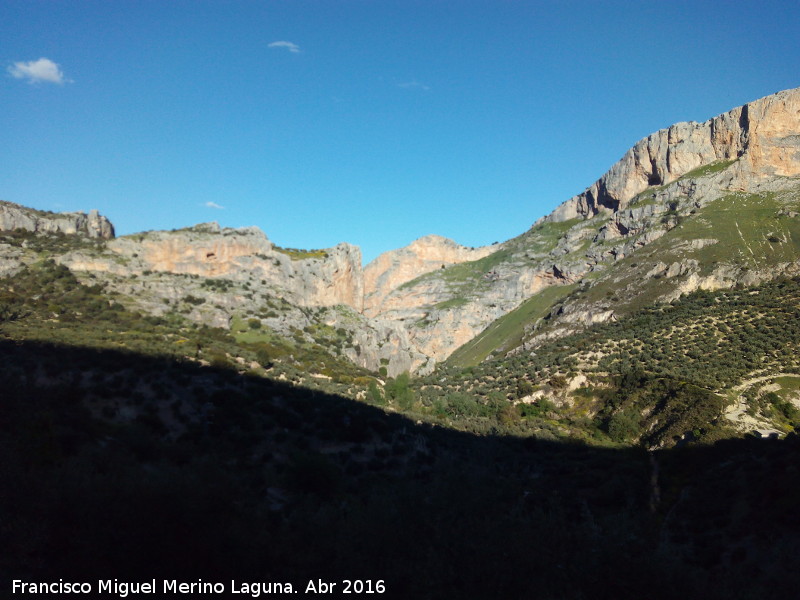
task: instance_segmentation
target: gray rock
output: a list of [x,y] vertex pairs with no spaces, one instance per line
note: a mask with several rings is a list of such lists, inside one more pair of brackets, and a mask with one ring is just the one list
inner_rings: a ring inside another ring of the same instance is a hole
[[100,215],[97,210],[90,211],[88,215],[80,212],[66,213],[49,213],[32,209],[9,202],[0,201],[0,231],[23,230],[36,233],[59,233],[77,235],[83,235],[91,238],[114,239],[114,227],[107,218]]

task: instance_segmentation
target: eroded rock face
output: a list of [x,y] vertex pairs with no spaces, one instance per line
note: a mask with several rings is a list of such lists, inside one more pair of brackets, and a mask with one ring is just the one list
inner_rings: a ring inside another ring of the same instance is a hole
[[365,267],[364,272],[365,297],[364,304],[364,313],[369,316],[374,316],[398,306],[383,306],[388,296],[402,285],[426,273],[451,265],[480,259],[500,249],[499,245],[471,248],[460,245],[450,239],[435,235],[429,235],[416,240],[404,248],[383,253]]
[[[55,215],[0,202],[0,229],[72,233],[111,240],[101,250],[77,249],[56,258],[77,272],[104,273],[111,286],[147,312],[162,314],[178,307],[196,321],[227,328],[233,315],[270,315],[270,298],[286,300],[279,315],[259,317],[267,328],[289,337],[317,324],[319,307],[330,307],[324,324],[346,330],[353,345],[341,351],[354,362],[373,370],[384,366],[390,376],[408,370],[426,373],[493,322],[541,291],[553,286],[590,287],[606,274],[631,297],[642,283],[656,279],[673,283],[673,297],[697,288],[714,289],[774,276],[719,263],[710,274],[697,260],[658,256],[635,282],[625,280],[623,259],[667,235],[715,200],[740,193],[773,195],[798,182],[791,177],[800,176],[800,88],[765,97],[702,123],[679,123],[640,140],[597,182],[541,219],[529,231],[503,244],[471,249],[439,236],[425,236],[402,249],[386,252],[362,269],[360,249],[347,244],[305,254],[277,249],[258,228],[226,229],[213,222],[173,232],[148,232],[113,240],[113,226],[96,212]],[[565,330],[617,318],[612,299],[579,300],[563,300],[551,320],[563,322]],[[15,272],[26,260],[25,250],[9,248],[0,261],[0,274]],[[680,241],[687,252],[719,243],[710,237]],[[784,201],[775,217],[797,218],[797,205]],[[527,349],[558,331],[530,332]],[[780,264],[780,272],[797,272],[799,263]]]
[[[583,193],[570,199],[536,223],[528,233],[505,243],[503,255],[494,259],[491,273],[476,266],[471,272],[458,274],[445,269],[438,277],[435,272],[381,293],[380,302],[371,306],[374,315],[406,323],[415,347],[439,361],[448,357],[458,346],[472,338],[497,318],[509,312],[537,292],[549,286],[575,283],[606,269],[614,272],[614,265],[656,241],[711,202],[734,193],[771,194],[794,184],[790,178],[800,175],[800,87],[757,100],[702,123],[679,123],[640,140],[608,172]],[[697,279],[698,264],[672,262],[653,272],[666,280],[688,279],[676,293],[683,293],[699,286],[715,285],[718,278]],[[614,309],[599,305],[590,307],[570,306],[553,320],[585,325],[615,318]],[[698,240],[697,249],[716,240]]]
[[649,187],[668,184],[699,167],[720,161],[737,160],[734,169],[741,184],[740,191],[748,191],[748,181],[771,176],[800,176],[800,88],[777,93],[736,108],[703,123],[683,122],[658,131],[639,141],[604,175],[585,191],[564,203],[544,219],[557,222],[623,208],[629,201]]
[[48,213],[32,209],[8,202],[0,201],[0,231],[11,231],[19,229],[37,233],[57,233],[81,235],[91,238],[114,239],[114,228],[110,221],[96,210],[91,210],[88,214],[80,212],[66,213]]
[[198,276],[204,278],[222,278],[247,284],[254,290],[269,291],[299,306],[329,306],[344,304],[361,311],[363,300],[363,279],[360,248],[344,243],[320,252],[318,256],[300,260],[277,249],[262,231],[255,227],[235,229],[221,228],[215,223],[206,223],[182,230],[170,232],[163,231],[143,233],[116,239],[108,244],[108,248],[117,258],[107,255],[97,256],[78,251],[64,256],[61,261],[72,269],[115,273],[121,275],[128,273],[142,274],[149,271]]

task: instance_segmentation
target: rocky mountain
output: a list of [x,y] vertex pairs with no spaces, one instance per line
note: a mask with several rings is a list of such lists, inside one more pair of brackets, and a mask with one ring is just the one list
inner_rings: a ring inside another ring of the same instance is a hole
[[[534,348],[538,340],[568,333],[584,325],[610,320],[657,299],[668,301],[698,288],[710,289],[760,281],[798,270],[798,201],[800,180],[800,88],[770,95],[702,123],[679,123],[640,140],[600,180],[535,223],[532,228],[482,260],[435,272],[401,286],[393,292],[395,303],[424,311],[412,332],[417,347],[441,360],[449,357],[464,338],[472,340],[453,359],[468,365],[493,353],[520,349],[523,336],[527,348]],[[449,333],[457,321],[464,335],[456,340]],[[503,315],[510,315],[502,324],[493,322]],[[421,308],[417,299],[421,297],[427,301]]]
[[[328,339],[318,331],[343,330],[347,343],[333,351],[357,365],[378,372],[382,366],[390,377],[428,364],[428,358],[413,347],[406,331],[399,323],[368,318],[362,314],[365,295],[360,249],[345,242],[329,249],[309,251],[276,247],[259,228],[222,229],[217,223],[206,223],[180,230],[147,232],[109,239],[96,239],[95,229],[67,229],[67,224],[104,223],[113,232],[110,222],[93,211],[89,214],[49,214],[4,202],[7,218],[0,229],[16,234],[0,242],[0,268],[5,275],[12,275],[44,258],[51,258],[70,269],[88,286],[98,282],[129,308],[160,317],[177,312],[197,323],[229,330],[253,318],[276,336],[329,346]],[[65,239],[48,237],[49,232],[77,233]]]
[[500,249],[499,245],[476,248],[468,248],[457,244],[453,241],[437,235],[429,235],[416,240],[404,248],[383,253],[365,267],[364,272],[365,288],[364,311],[368,316],[376,317],[396,308],[392,302],[392,293],[401,286],[423,274],[457,264],[478,260]]
[[485,248],[469,248],[429,235],[362,268],[360,251],[347,243],[320,250],[280,249],[257,228],[229,229],[212,223],[114,238],[112,225],[96,213],[58,215],[3,202],[0,226],[0,379],[3,383],[0,479],[15,483],[0,495],[6,553],[0,553],[0,569],[26,581],[91,580],[119,571],[132,580],[261,581],[275,577],[296,582],[335,580],[353,573],[394,597],[524,597],[581,598],[792,598],[798,588],[800,415],[800,178],[798,89],[762,99],[702,124],[680,124],[642,140],[599,181],[512,240]]
[[21,206],[8,202],[0,201],[0,231],[22,230],[31,232],[46,233],[75,234],[84,235],[91,238],[114,239],[114,229],[110,221],[105,217],[99,215],[98,211],[94,210],[90,211],[88,215],[80,212],[66,213],[49,213]]
[[[390,377],[406,371],[430,371],[436,362],[415,343],[404,323],[402,305],[399,318],[382,318],[392,310],[391,291],[426,272],[484,257],[496,250],[497,246],[476,249],[463,247],[438,235],[421,238],[408,247],[382,255],[364,269],[359,248],[343,242],[332,248],[309,251],[276,247],[259,228],[222,228],[216,223],[206,223],[179,230],[147,232],[114,238],[111,223],[93,211],[89,214],[49,214],[5,202],[0,230],[41,234],[57,232],[77,234],[69,245],[56,249],[35,249],[30,240],[17,246],[4,244],[2,270],[10,275],[47,254],[77,274],[86,283],[100,281],[129,307],[160,317],[178,309],[195,322],[226,329],[243,320],[258,318],[265,328],[290,339],[300,329],[309,342],[315,340],[309,330],[319,326],[345,329],[349,345],[342,349],[342,356],[361,366],[377,372],[383,366]],[[88,243],[106,232],[103,243]],[[464,335],[450,345],[468,340]]]
[[[359,248],[345,243],[324,250],[279,249],[257,228],[227,229],[212,222],[174,231],[148,232],[115,238],[112,224],[96,212],[51,214],[3,202],[0,206],[0,231],[73,234],[94,242],[62,247],[53,257],[88,283],[98,280],[130,307],[158,316],[179,310],[196,322],[229,329],[251,318],[278,335],[323,342],[312,333],[315,328],[330,327],[347,332],[340,354],[364,368],[394,376],[406,370],[429,373],[435,364],[449,359],[457,364],[473,364],[488,356],[533,349],[541,340],[566,335],[585,325],[611,320],[655,300],[668,301],[697,288],[710,289],[757,282],[798,271],[798,192],[800,181],[800,88],[759,99],[702,123],[679,123],[640,140],[598,181],[539,220],[527,232],[502,244],[470,249],[438,236],[424,236],[403,249],[387,252],[362,268]],[[1,270],[8,275],[43,255],[28,243],[3,246]]]
[[730,171],[729,189],[745,192],[771,176],[790,177],[800,174],[800,136],[798,129],[800,110],[800,91],[794,89],[780,92],[737,108],[702,123],[690,122],[679,123],[654,133],[636,143],[609,171],[585,191],[564,203],[545,219],[562,221],[577,217],[587,218],[604,211],[615,212],[625,208],[631,200],[649,188],[667,185],[704,166],[725,161],[735,162]]

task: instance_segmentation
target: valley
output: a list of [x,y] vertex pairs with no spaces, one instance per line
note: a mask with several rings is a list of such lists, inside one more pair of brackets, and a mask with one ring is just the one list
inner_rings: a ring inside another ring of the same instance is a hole
[[279,248],[258,227],[226,228],[212,222],[170,231],[149,231],[116,237],[112,222],[98,213],[52,213],[0,201],[1,480],[15,483],[0,494],[5,546],[0,573],[27,577],[92,576],[198,578],[251,577],[275,581],[354,576],[385,580],[392,597],[523,597],[534,580],[542,598],[761,598],[796,589],[798,536],[800,389],[800,88],[776,93],[701,123],[680,123],[640,140],[596,182],[508,241],[474,249],[432,234],[363,265],[359,248],[345,242],[326,249]]

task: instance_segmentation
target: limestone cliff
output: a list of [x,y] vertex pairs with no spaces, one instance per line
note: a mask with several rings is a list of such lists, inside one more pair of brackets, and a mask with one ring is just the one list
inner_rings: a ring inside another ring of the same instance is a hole
[[107,218],[99,214],[97,210],[92,210],[88,214],[80,212],[64,213],[50,213],[29,208],[5,201],[0,201],[0,231],[6,231],[21,230],[38,233],[55,233],[83,235],[90,238],[114,239],[114,228]]
[[[741,281],[762,280],[767,274],[792,273],[798,257],[793,251],[792,220],[785,215],[796,214],[797,178],[800,173],[800,89],[785,91],[739,107],[703,123],[680,123],[639,140],[608,172],[584,192],[572,198],[535,223],[530,230],[483,259],[446,267],[394,288],[381,299],[379,317],[407,323],[416,348],[438,360],[444,360],[461,344],[475,337],[497,318],[514,310],[530,299],[545,306],[555,298],[568,296],[564,303],[553,306],[548,323],[565,323],[564,329],[615,318],[626,306],[641,304],[640,296],[668,299],[706,281],[704,269],[741,273]],[[632,257],[654,244],[680,262],[684,255],[691,261],[668,271],[672,278],[649,280]],[[716,241],[714,227],[730,231],[726,253],[691,246],[693,234]],[[754,213],[784,215],[758,229],[746,226]],[[560,285],[564,293],[548,293],[549,300],[536,300],[542,290]],[[577,300],[569,292],[579,285],[587,292]],[[736,262],[740,256],[749,256],[754,264],[745,266]],[[656,281],[664,288],[659,292],[644,283]],[[634,276],[624,268],[628,264],[637,264]],[[599,300],[591,289],[604,290]],[[693,224],[684,234],[684,222]]]
[[361,311],[363,298],[363,277],[361,269],[361,253],[357,247],[344,243],[328,249],[317,251],[309,257],[299,259],[299,254],[277,248],[260,229],[253,227],[234,229],[222,228],[216,223],[207,223],[176,231],[160,231],[129,235],[109,242],[107,247],[111,252],[99,256],[76,251],[62,258],[62,262],[73,269],[87,271],[105,271],[122,275],[129,273],[160,272],[210,278],[222,278],[247,285],[256,290],[268,291],[298,306],[329,306],[345,304]]
[[464,247],[449,239],[435,235],[429,235],[416,240],[404,248],[383,253],[365,267],[364,272],[365,297],[364,304],[364,313],[369,316],[377,316],[389,308],[383,304],[391,292],[406,283],[426,273],[452,265],[480,259],[498,250],[498,245],[475,248]]
[[771,176],[800,176],[800,87],[765,97],[736,108],[702,123],[690,122],[679,123],[658,131],[639,141],[605,174],[585,191],[565,202],[543,220],[563,221],[578,217],[586,218],[604,211],[613,211],[623,208],[630,200],[650,187],[668,184],[698,168],[719,161],[736,160],[734,171],[741,191],[748,191],[752,182]]
[[[339,349],[341,355],[374,371],[383,366],[391,376],[406,370],[427,372],[502,316],[523,308],[511,321],[526,331],[505,332],[531,350],[538,342],[588,324],[615,318],[630,306],[673,298],[692,289],[760,281],[778,274],[798,272],[800,235],[800,88],[765,97],[702,123],[680,123],[639,140],[609,171],[583,193],[568,200],[526,232],[502,244],[470,249],[438,236],[426,236],[401,249],[387,252],[362,269],[360,249],[345,243],[324,250],[300,251],[278,248],[257,228],[227,229],[213,222],[171,232],[147,232],[113,239],[113,226],[96,212],[54,214],[0,202],[0,230],[72,233],[108,241],[71,245],[54,258],[88,279],[97,278],[141,311],[161,315],[177,310],[195,321],[228,328],[235,319],[259,319],[265,328],[287,338],[312,337],[315,328],[345,329],[350,345]],[[10,274],[41,257],[15,235],[15,242],[0,246],[0,274]],[[484,357],[496,350],[483,348],[471,355]]]

